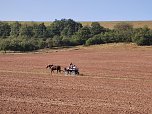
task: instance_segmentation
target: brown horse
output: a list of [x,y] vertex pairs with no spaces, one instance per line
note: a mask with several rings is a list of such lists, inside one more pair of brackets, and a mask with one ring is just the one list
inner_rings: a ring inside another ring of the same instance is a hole
[[54,64],[50,65],[47,65],[46,68],[49,68],[51,71],[51,75],[53,71],[54,73],[54,70],[56,70],[58,74],[59,71],[61,74],[61,66],[57,65],[52,65]]

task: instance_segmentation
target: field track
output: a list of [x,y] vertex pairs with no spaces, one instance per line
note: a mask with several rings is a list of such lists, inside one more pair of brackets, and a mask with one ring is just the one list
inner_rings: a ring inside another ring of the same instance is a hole
[[[152,114],[152,61],[152,47],[139,47],[126,44],[123,44],[117,45],[103,46],[98,46],[86,47],[75,49],[58,50],[46,53],[37,53],[9,54],[0,54],[0,114],[28,114],[32,113],[37,114],[105,114]],[[58,74],[54,73],[51,75],[49,70],[44,67],[49,64],[59,64],[63,68],[67,66],[72,62],[78,66],[80,70],[80,76],[64,76],[64,73]]]

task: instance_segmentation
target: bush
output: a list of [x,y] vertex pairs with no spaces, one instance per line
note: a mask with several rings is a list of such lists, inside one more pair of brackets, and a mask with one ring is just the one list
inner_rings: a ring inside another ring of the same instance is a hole
[[86,45],[92,45],[99,44],[103,44],[104,43],[102,39],[101,40],[101,35],[97,35],[92,38],[90,38],[86,41]]
[[62,41],[62,46],[71,46],[71,43],[70,38],[63,38]]
[[58,47],[62,46],[62,40],[61,36],[55,35],[57,36],[54,36],[52,40],[53,42],[53,47]]
[[144,37],[140,37],[134,41],[136,44],[141,46],[146,44],[145,41]]
[[152,45],[152,36],[151,38],[141,37],[137,37],[139,38],[135,38],[134,37],[133,42],[140,46],[148,45]]
[[132,38],[132,42],[136,43],[138,45],[152,45],[152,32],[149,28],[145,27],[143,28],[139,28],[134,30],[134,34]]
[[4,50],[5,51],[10,49],[10,40],[8,39],[2,39],[0,42],[0,50]]
[[48,38],[46,41],[46,46],[44,47],[51,48],[53,47],[53,42],[52,38]]
[[47,45],[46,44],[43,40],[37,39],[28,39],[20,38],[22,39],[18,38],[14,38],[12,39],[9,38],[1,40],[0,45],[0,49],[6,51],[6,50],[15,51],[31,51],[43,48]]

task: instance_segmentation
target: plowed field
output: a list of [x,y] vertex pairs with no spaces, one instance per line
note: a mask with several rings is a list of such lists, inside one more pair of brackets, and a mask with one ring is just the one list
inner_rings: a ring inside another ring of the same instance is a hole
[[[145,48],[127,45],[114,46],[97,46],[74,49],[70,49],[53,51],[48,52],[32,53],[0,54],[0,114],[43,114],[41,113],[48,114],[152,114],[152,48],[150,47]],[[63,68],[69,65],[71,62],[79,67],[80,71],[80,76],[65,76],[64,73],[56,74],[56,72],[51,75],[49,70],[45,68],[47,64],[52,64],[61,65]]]

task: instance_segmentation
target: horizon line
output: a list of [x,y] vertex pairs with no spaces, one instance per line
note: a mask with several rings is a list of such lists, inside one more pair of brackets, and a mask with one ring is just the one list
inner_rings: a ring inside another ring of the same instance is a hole
[[[139,22],[148,21],[152,21],[152,20],[102,20],[104,21],[100,20],[96,21],[98,20],[94,20],[90,21],[92,20],[79,21],[72,19],[73,20],[77,22]],[[56,19],[53,21],[50,20],[50,21],[47,20],[45,21],[31,20],[0,20],[0,21],[7,22],[16,22],[14,21],[22,22],[54,22],[56,20],[63,20],[61,19]],[[71,19],[70,17],[69,19]]]

